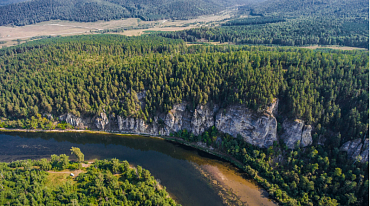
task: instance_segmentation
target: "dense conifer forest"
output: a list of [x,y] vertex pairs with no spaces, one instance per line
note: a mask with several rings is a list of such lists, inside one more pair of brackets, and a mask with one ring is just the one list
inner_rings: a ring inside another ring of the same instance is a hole
[[207,27],[175,32],[163,33],[162,36],[173,38],[180,38],[188,42],[204,41],[227,42],[238,44],[271,44],[288,46],[319,45],[339,45],[365,48],[369,48],[369,2],[366,0],[352,0],[348,1],[340,0],[305,0],[301,1],[289,0],[277,1],[279,0],[273,0],[254,5],[241,6],[238,11],[239,15],[248,15],[248,18],[243,18],[233,19],[216,27]]
[[81,22],[92,22],[100,20],[110,21],[109,20],[133,17],[145,20],[172,19],[187,19],[202,15],[207,15],[216,13],[222,11],[227,6],[232,6],[239,2],[247,2],[247,0],[196,0],[183,1],[181,0],[104,0],[100,1],[92,0],[33,0],[15,4],[0,6],[0,25],[15,25],[20,26],[57,19]]
[[[183,130],[173,135],[192,142],[203,141],[233,156],[245,164],[244,169],[264,187],[268,190],[270,195],[280,202],[292,205],[368,205],[368,164],[346,159],[346,154],[339,151],[338,147],[346,141],[363,137],[368,134],[369,96],[369,51],[313,50],[289,47],[241,46],[224,45],[214,46],[199,45],[187,46],[184,41],[152,36],[128,37],[117,35],[86,35],[82,36],[48,38],[0,50],[0,115],[2,119],[0,127],[17,128],[36,128],[51,129],[55,126],[42,116],[48,113],[58,115],[69,113],[79,116],[86,116],[98,114],[104,110],[108,115],[141,118],[150,123],[156,114],[169,111],[175,104],[184,101],[192,103],[192,109],[201,104],[216,103],[223,107],[230,105],[243,105],[256,111],[270,103],[277,97],[280,101],[278,123],[284,117],[303,119],[315,127],[313,134],[314,143],[311,148],[288,150],[283,143],[275,142],[274,146],[267,149],[259,149],[247,144],[239,138],[235,139],[212,128],[200,136],[195,136]],[[140,104],[137,94],[145,91],[144,104]],[[327,138],[325,145],[318,145],[319,136]],[[276,162],[275,158],[281,155],[287,160],[282,163]],[[69,126],[61,123],[57,126],[62,129]],[[222,143],[217,143],[217,137],[222,138]]]
[[280,17],[255,17],[253,18],[246,18],[233,20],[225,23],[220,27],[205,27],[173,32],[165,32],[158,34],[164,37],[182,39],[188,42],[195,42],[199,41],[204,42],[212,41],[221,43],[228,42],[235,44],[257,44],[294,46],[315,45],[337,45],[366,48],[369,48],[369,23],[368,19],[360,18],[335,19],[324,17],[289,19],[282,21]]
[[[71,162],[68,155],[63,154],[61,155],[52,155],[50,160],[45,159],[35,160],[24,160],[7,163],[0,163],[1,184],[0,197],[0,204],[3,205],[128,205],[178,205],[158,183],[151,174],[140,166],[132,168],[127,161],[119,161],[118,159],[106,160],[97,160],[88,168],[83,168],[80,162]],[[73,180],[70,176],[65,183],[53,182],[54,185],[50,185],[48,176],[52,175],[46,171],[58,172],[66,169],[74,170],[79,169],[85,169],[85,171],[81,173]]]

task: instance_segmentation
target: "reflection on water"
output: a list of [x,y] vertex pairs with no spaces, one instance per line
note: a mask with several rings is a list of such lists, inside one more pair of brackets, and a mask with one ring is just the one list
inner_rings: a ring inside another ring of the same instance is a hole
[[[201,151],[175,143],[157,138],[146,137],[135,135],[114,135],[82,133],[15,133],[0,133],[0,161],[4,161],[8,162],[20,159],[30,159],[49,158],[51,154],[70,154],[70,147],[79,147],[84,154],[86,160],[117,158],[121,160],[126,160],[135,165],[140,165],[151,171],[155,178],[160,179],[162,185],[166,186],[167,190],[176,201],[183,205],[215,206],[222,205],[222,200],[197,169],[194,164],[204,167],[210,166],[218,168],[223,171],[226,167],[234,168],[228,163],[218,158]],[[229,173],[233,176],[238,176],[243,179],[238,173]]]

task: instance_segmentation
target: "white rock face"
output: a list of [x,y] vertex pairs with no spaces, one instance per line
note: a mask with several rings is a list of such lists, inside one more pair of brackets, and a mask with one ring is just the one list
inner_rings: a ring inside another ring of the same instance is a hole
[[[173,109],[169,111],[169,113],[165,115],[164,122],[164,124],[157,125],[162,129],[161,135],[170,135],[171,131],[173,133],[181,130],[186,129],[191,132],[191,114],[186,108],[187,105],[184,101],[183,103],[174,105]],[[161,116],[164,114],[160,115]]]
[[272,145],[274,141],[277,141],[277,123],[276,119],[272,114],[266,113],[262,114],[258,114],[244,107],[240,106],[229,106],[229,107],[219,112],[216,117],[216,121],[215,125],[218,130],[231,135],[235,137],[239,134],[243,137],[245,141],[251,144],[261,147],[268,147]]
[[300,143],[300,147],[304,147],[308,146],[312,144],[312,138],[311,134],[312,128],[310,125],[306,125],[305,126],[304,121],[297,119],[293,121],[287,120],[286,119],[283,123],[283,128],[284,132],[281,136],[281,137],[288,148],[293,149],[294,149],[297,144],[298,140]]
[[364,162],[362,163],[369,161],[369,139],[365,139],[363,144],[361,138],[356,139],[351,141],[348,141],[341,146],[340,151],[346,151],[349,158],[354,160],[359,156],[361,156],[361,162]]
[[107,117],[106,113],[101,113],[99,118],[98,116],[95,120],[95,122],[94,122],[96,127],[100,130],[105,130],[105,126],[109,123],[109,121]]
[[362,158],[361,162],[363,162],[364,163],[369,161],[369,139],[365,139],[362,149],[362,150],[361,154],[360,154]]
[[[194,111],[190,111],[190,107],[188,103],[184,102],[179,104],[174,105],[173,109],[167,113],[157,114],[153,119],[152,124],[140,119],[129,117],[125,118],[121,116],[117,116],[117,118],[108,120],[107,115],[103,113],[92,121],[86,119],[86,126],[90,122],[92,126],[100,130],[111,130],[128,133],[155,135],[163,135],[167,136],[171,134],[185,129],[195,135],[200,135],[214,125],[220,131],[229,134],[236,138],[239,133],[247,143],[266,148],[274,144],[272,143],[278,140],[277,133],[277,121],[275,117],[278,109],[278,99],[265,108],[258,112],[249,109],[243,106],[238,105],[228,106],[227,108],[219,110],[218,105],[209,104],[205,105],[198,105]],[[312,143],[311,133],[312,127],[304,124],[299,122],[297,123],[283,124],[288,128],[290,132],[286,133],[284,137],[286,141],[293,145],[299,140],[302,146],[306,146]],[[81,119],[69,118],[74,120],[74,124],[82,123]],[[145,96],[145,92],[141,96]]]
[[61,116],[58,118],[62,121],[64,121],[69,124],[75,127],[84,127],[84,124],[81,118],[75,116],[69,113],[66,114]]
[[214,117],[214,110],[217,110],[217,106],[215,106],[215,108],[211,110],[208,105],[202,106],[204,105],[198,105],[194,112],[192,116],[191,123],[191,129],[190,131],[195,135],[200,135],[207,129],[215,125]]

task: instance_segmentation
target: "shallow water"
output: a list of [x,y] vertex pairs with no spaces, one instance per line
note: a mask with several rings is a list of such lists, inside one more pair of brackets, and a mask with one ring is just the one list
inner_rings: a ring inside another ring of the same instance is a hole
[[[85,160],[117,158],[121,160],[127,160],[130,164],[139,165],[149,170],[156,179],[159,179],[161,184],[166,187],[171,196],[179,203],[183,205],[202,206],[214,206],[223,205],[222,201],[217,192],[194,165],[204,168],[216,179],[223,172],[228,178],[226,181],[231,180],[243,180],[243,174],[238,171],[234,166],[214,156],[192,148],[158,138],[146,137],[134,135],[114,135],[100,134],[78,133],[13,133],[0,133],[0,161],[4,162],[8,162],[21,159],[30,159],[49,158],[51,154],[70,154],[69,150],[72,146],[79,147],[85,155]],[[257,199],[257,202],[265,202],[270,203],[262,191],[255,186],[249,186],[251,190],[256,190],[253,196],[249,198]],[[242,187],[238,187],[239,193],[243,193],[243,188],[249,187],[243,181]],[[215,169],[222,172],[213,174]],[[248,201],[248,205],[257,205],[252,203]],[[226,186],[233,186],[233,184],[226,184]],[[212,166],[212,170],[206,169]],[[255,194],[261,194],[257,198]]]

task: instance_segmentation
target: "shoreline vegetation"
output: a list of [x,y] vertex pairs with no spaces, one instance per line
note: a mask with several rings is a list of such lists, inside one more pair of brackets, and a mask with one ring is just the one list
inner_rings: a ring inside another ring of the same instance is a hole
[[95,160],[93,163],[84,161],[84,155],[79,148],[73,147],[70,150],[72,155],[78,160],[71,161],[69,156],[65,154],[58,155],[53,154],[50,159],[43,158],[36,160],[19,160],[8,163],[0,161],[1,181],[0,205],[36,205],[40,204],[45,205],[125,205],[131,206],[136,205],[163,205],[182,206],[174,201],[166,191],[165,187],[161,186],[159,182],[152,176],[150,172],[138,165],[134,168],[125,160],[121,161],[115,158],[108,160]]
[[[250,178],[255,185],[267,191],[267,188],[263,184],[266,180],[258,175],[254,177],[246,170],[241,162],[230,155],[229,155],[217,150],[198,143],[201,142],[187,142],[182,139],[177,137],[165,136],[160,136],[144,134],[128,133],[124,133],[108,131],[88,130],[68,129],[64,130],[58,129],[51,130],[33,129],[16,129],[0,128],[0,132],[10,132],[8,133],[17,132],[52,133],[82,133],[99,134],[114,135],[123,136],[134,135],[155,138],[157,138],[174,142],[202,151],[215,156],[229,162],[237,168],[247,173]],[[228,190],[223,187],[213,183],[210,175],[207,175],[206,172],[198,168],[202,174],[211,184],[214,188],[220,192],[220,196],[223,200],[225,204],[229,205],[233,203],[240,205],[240,201],[236,197],[240,198],[235,192]],[[276,198],[269,196],[269,200],[273,201],[274,203],[279,202]],[[225,195],[230,192],[233,194]]]
[[[1,49],[0,68],[1,84],[0,107],[1,127],[7,128],[44,129],[74,129],[58,115],[70,114],[78,117],[95,118],[95,127],[104,130],[108,117],[141,120],[150,126],[154,121],[159,128],[166,125],[162,118],[178,104],[186,101],[187,111],[194,111],[198,106],[210,104],[225,110],[236,104],[257,112],[273,102],[276,97],[280,100],[276,118],[276,136],[284,135],[284,122],[297,119],[312,127],[312,146],[300,148],[300,140],[289,146],[283,138],[278,138],[265,149],[246,142],[244,138],[236,133],[232,136],[214,127],[196,135],[182,127],[173,134],[165,135],[180,137],[176,141],[215,153],[219,151],[234,157],[226,160],[235,162],[263,187],[267,189],[270,196],[287,205],[364,205],[368,198],[369,180],[368,163],[362,163],[361,158],[368,159],[365,155],[355,159],[348,158],[348,154],[340,148],[347,142],[360,141],[367,137],[369,124],[368,117],[369,100],[368,90],[369,70],[368,51],[311,50],[307,49],[255,46],[196,46],[187,46],[184,41],[152,36],[128,37],[117,35],[86,35],[80,36],[45,39],[20,45],[13,48]],[[96,128],[87,121],[87,125],[74,122],[74,126]]]

